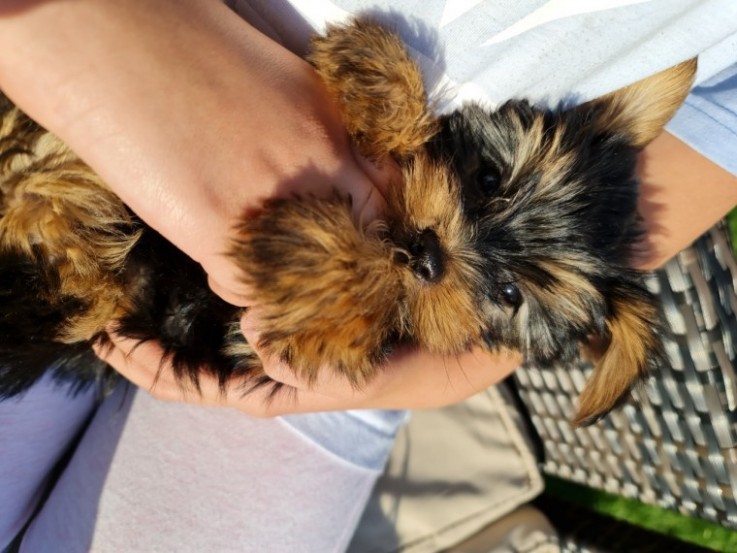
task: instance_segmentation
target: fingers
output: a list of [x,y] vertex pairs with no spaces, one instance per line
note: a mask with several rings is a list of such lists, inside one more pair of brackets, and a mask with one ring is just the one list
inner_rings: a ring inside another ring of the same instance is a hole
[[261,360],[265,374],[275,381],[305,392],[319,390],[319,395],[336,398],[349,398],[354,396],[358,390],[343,376],[337,373],[330,367],[323,367],[319,369],[315,380],[308,382],[298,376],[292,368],[278,358],[270,356],[259,348],[260,334],[258,327],[258,308],[252,308],[245,313],[241,320],[241,329],[247,341],[258,355]]
[[237,280],[235,286],[232,282],[228,285],[219,283],[212,275],[208,275],[208,285],[212,292],[228,303],[236,306],[245,307],[249,305],[249,295],[244,291],[235,291],[238,285]]
[[248,286],[244,284],[241,270],[233,261],[231,257],[224,255],[214,255],[209,258],[202,260],[201,263],[207,273],[208,279],[208,284],[211,290],[223,300],[233,305],[245,307],[253,303],[253,295]]
[[[171,366],[165,362],[164,351],[157,342],[148,342],[140,343],[136,340],[121,337],[113,332],[109,332],[111,346],[94,346],[95,353],[133,384],[145,390],[158,399],[169,401],[183,401],[190,402],[197,401],[197,397],[201,395],[193,385],[177,379]],[[208,385],[206,390],[202,390],[202,396],[210,391]]]
[[232,407],[252,416],[263,418],[293,413],[333,410],[347,407],[351,401],[343,398],[339,402],[315,392],[304,392],[288,386],[279,386],[276,390],[271,386],[251,387],[247,381],[234,380],[222,391],[217,378],[204,372],[199,375],[198,386],[177,377],[171,364],[167,360],[160,345],[153,341],[143,343],[121,336],[110,329],[109,334],[111,342],[109,346],[94,346],[96,354],[132,383],[160,400],[186,403],[209,407]]
[[501,381],[514,371],[521,364],[521,357],[518,353],[504,350],[493,354],[475,347],[470,351],[457,355],[443,355],[415,350],[405,350],[392,358],[391,366],[397,368],[390,381],[385,384],[386,392],[380,404],[386,408],[396,408],[408,398],[412,399],[412,408],[431,408],[444,406],[459,402]]
[[282,412],[306,412],[351,409],[419,409],[440,407],[459,402],[503,380],[519,366],[520,358],[515,354],[506,352],[494,355],[476,349],[460,355],[446,356],[409,349],[394,355],[369,383],[360,388],[355,388],[344,378],[334,375],[311,385],[285,373],[285,368],[277,363],[273,366],[268,358],[263,360],[266,372],[289,381],[294,392],[294,401],[291,405],[280,403],[275,406]]
[[[250,308],[245,313],[241,319],[241,330],[246,340],[260,358],[264,372],[267,376],[276,382],[295,389],[308,390],[312,387],[298,378],[294,371],[285,363],[278,359],[270,356],[259,348],[260,333],[257,328],[258,322],[257,308]],[[318,388],[328,394],[323,382],[319,383],[316,382],[314,387]],[[321,374],[318,378],[322,378]]]
[[241,322],[244,334],[251,345],[260,356],[265,373],[270,377],[296,391],[295,412],[315,410],[355,409],[366,408],[398,409],[438,407],[455,403],[473,395],[504,379],[519,366],[522,360],[518,353],[504,350],[493,354],[477,349],[458,355],[442,355],[406,348],[395,352],[373,379],[360,388],[353,386],[348,379],[328,367],[323,367],[314,382],[308,382],[298,377],[286,364],[259,351],[258,344],[257,313],[248,312]]
[[364,199],[355,201],[354,206],[358,220],[364,223],[369,222],[379,217],[384,211],[389,187],[401,181],[401,171],[395,162],[388,157],[379,163],[373,162],[364,157],[353,145],[352,151],[356,164],[367,177],[369,182],[364,182],[364,194],[357,197]]
[[[280,360],[261,355],[264,371],[274,382],[255,387],[252,380],[233,379],[223,391],[217,378],[204,372],[199,375],[199,387],[178,378],[158,342],[139,343],[109,331],[112,347],[96,347],[96,353],[129,380],[159,399],[170,401],[180,401],[203,406],[231,407],[256,417],[271,417],[288,414],[351,409],[414,409],[439,407],[463,400],[506,378],[521,362],[520,354],[504,351],[493,354],[477,349],[458,355],[440,355],[408,348],[395,352],[370,381],[358,389],[345,378],[328,367],[320,369],[316,382],[305,382]],[[252,313],[243,318],[242,325],[246,336],[258,354],[258,331],[253,327],[258,318]]]

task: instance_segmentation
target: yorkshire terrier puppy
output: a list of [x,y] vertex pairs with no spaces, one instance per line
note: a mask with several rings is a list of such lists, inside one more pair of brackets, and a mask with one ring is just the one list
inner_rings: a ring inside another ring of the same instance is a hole
[[[492,111],[471,103],[447,116],[435,116],[429,107],[420,71],[394,33],[362,18],[314,38],[310,60],[341,107],[348,133],[365,155],[379,163],[391,159],[401,168],[402,180],[393,184],[383,219],[363,225],[353,219],[350,199],[337,193],[328,198],[294,197],[268,200],[236,228],[231,253],[264,306],[261,346],[310,379],[323,367],[332,367],[360,387],[378,372],[394,346],[408,344],[453,356],[474,347],[519,349],[528,361],[544,365],[571,361],[593,340],[598,357],[593,375],[583,392],[575,423],[590,423],[614,407],[649,368],[664,360],[659,304],[630,265],[642,235],[637,212],[638,182],[635,173],[638,152],[660,132],[691,89],[696,63],[688,61],[601,98],[570,109],[546,110],[515,99]],[[91,353],[90,343],[106,341],[105,327],[112,319],[121,333],[142,341],[160,339],[180,376],[195,383],[202,370],[216,374],[223,386],[241,380],[246,388],[267,383],[256,358],[237,330],[240,311],[210,293],[203,270],[136,218],[74,152],[3,99],[0,118],[0,398],[23,392],[47,369],[83,382],[106,377],[105,365]]]

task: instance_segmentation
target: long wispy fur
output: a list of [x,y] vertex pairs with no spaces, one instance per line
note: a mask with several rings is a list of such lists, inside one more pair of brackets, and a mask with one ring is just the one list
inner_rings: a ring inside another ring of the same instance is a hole
[[[359,386],[373,378],[395,346],[406,343],[444,354],[458,354],[477,344],[493,350],[503,347],[521,351],[528,361],[546,365],[570,361],[595,337],[599,354],[594,374],[582,395],[576,423],[590,423],[615,406],[650,368],[664,359],[661,318],[656,300],[630,265],[642,233],[636,209],[638,190],[635,168],[638,152],[655,137],[682,102],[691,85],[696,61],[688,61],[604,97],[570,109],[546,110],[515,99],[490,112],[472,103],[444,117],[435,116],[428,104],[420,72],[395,34],[363,18],[314,38],[310,59],[341,108],[349,134],[365,155],[380,162],[390,157],[399,164],[403,177],[391,185],[384,217],[365,226],[353,218],[350,199],[337,193],[328,198],[294,197],[268,200],[235,228],[231,253],[264,306],[261,346],[285,360],[304,377],[315,378],[319,370],[337,370]],[[253,352],[235,329],[240,312],[211,294],[202,270],[135,217],[66,146],[3,99],[0,116],[0,397],[23,392],[55,358],[57,375],[88,379],[105,371],[89,352],[90,342],[105,341],[104,324],[115,319],[121,332],[141,341],[160,339],[182,378],[196,382],[201,370],[216,373],[224,387],[238,380],[262,385],[265,381]]]

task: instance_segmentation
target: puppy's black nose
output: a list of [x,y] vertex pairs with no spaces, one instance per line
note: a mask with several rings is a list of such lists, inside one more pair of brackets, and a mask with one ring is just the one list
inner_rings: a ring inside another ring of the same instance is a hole
[[412,243],[409,249],[412,257],[408,263],[411,269],[417,277],[426,282],[433,283],[438,281],[442,276],[444,272],[444,260],[442,248],[437,234],[432,229],[425,229]]

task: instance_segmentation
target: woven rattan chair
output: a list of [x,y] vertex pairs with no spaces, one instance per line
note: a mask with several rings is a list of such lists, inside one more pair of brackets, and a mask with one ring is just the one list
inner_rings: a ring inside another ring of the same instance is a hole
[[542,444],[542,468],[547,474],[587,486],[677,511],[737,530],[737,380],[734,367],[737,343],[737,267],[726,226],[721,222],[653,275],[649,285],[660,294],[671,332],[666,342],[671,364],[658,370],[628,404],[592,427],[574,430],[570,424],[577,396],[583,386],[589,367],[584,365],[541,370],[531,365],[515,372],[516,387]]

